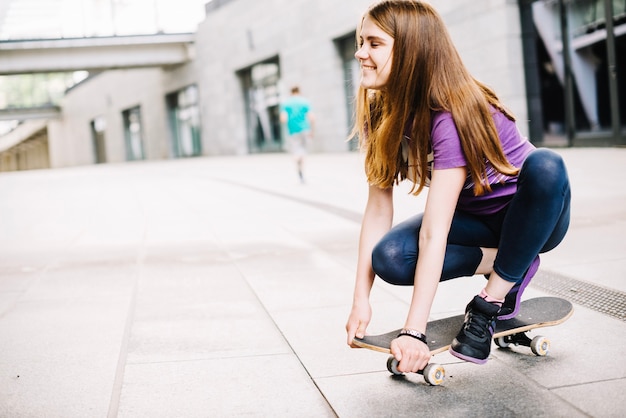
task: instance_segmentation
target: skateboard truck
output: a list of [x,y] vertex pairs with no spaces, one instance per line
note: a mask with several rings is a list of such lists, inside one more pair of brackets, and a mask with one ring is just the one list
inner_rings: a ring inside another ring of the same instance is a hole
[[[423,370],[419,370],[417,373],[423,376],[425,381],[431,385],[436,386],[441,385],[445,377],[445,371],[444,367],[438,364],[434,363],[429,363]],[[397,369],[398,363],[397,359],[393,356],[390,356],[387,361],[387,370],[395,376],[400,376],[405,374]]]
[[516,345],[520,345],[530,347],[533,353],[538,356],[544,356],[548,355],[550,347],[550,341],[548,338],[541,336],[537,336],[531,339],[524,332],[515,334],[502,336],[503,337],[494,338],[494,341],[499,348],[508,348],[511,344]]

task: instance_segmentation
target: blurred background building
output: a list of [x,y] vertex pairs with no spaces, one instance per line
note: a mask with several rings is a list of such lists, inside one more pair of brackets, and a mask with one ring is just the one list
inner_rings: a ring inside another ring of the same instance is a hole
[[[279,122],[279,103],[297,83],[313,105],[317,120],[313,152],[335,152],[356,149],[355,141],[345,141],[351,127],[352,105],[359,74],[358,64],[354,58],[356,26],[361,15],[373,0],[211,0],[1,0],[0,5],[0,171],[214,155],[237,155],[283,151],[284,132]],[[493,87],[518,118],[519,129],[538,145],[559,146],[613,146],[625,144],[626,106],[624,70],[626,55],[626,0],[430,0],[446,22],[460,52],[473,75]]]

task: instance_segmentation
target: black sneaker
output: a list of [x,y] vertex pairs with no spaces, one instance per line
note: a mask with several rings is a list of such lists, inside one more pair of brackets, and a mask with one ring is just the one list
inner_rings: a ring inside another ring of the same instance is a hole
[[538,270],[540,263],[540,259],[537,255],[531,264],[522,280],[514,285],[512,289],[508,293],[505,298],[505,300],[499,313],[497,319],[500,320],[506,320],[514,318],[518,314],[521,297],[525,289]]
[[496,316],[500,310],[500,306],[496,304],[488,302],[479,296],[475,296],[471,302],[467,305],[465,317],[465,321],[461,330],[453,341],[449,350],[451,354],[460,359],[478,364],[484,364],[487,360],[490,353],[492,337],[494,332]]

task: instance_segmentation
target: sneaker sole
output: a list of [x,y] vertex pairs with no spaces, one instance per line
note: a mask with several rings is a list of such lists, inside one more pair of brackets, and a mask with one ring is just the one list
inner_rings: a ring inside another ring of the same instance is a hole
[[467,356],[462,354],[455,351],[451,348],[449,348],[449,352],[454,356],[462,360],[476,364],[482,365],[486,363],[488,361],[488,357],[487,359],[480,359]]

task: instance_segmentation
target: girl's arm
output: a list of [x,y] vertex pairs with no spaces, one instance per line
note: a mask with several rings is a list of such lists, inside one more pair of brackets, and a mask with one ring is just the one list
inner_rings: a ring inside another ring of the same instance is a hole
[[424,214],[419,236],[419,256],[416,271],[412,302],[405,327],[425,331],[432,304],[441,275],[450,227],[461,190],[466,179],[467,173],[465,167],[442,170],[434,170],[432,176]]
[[[430,311],[441,275],[449,232],[459,195],[466,180],[467,172],[465,167],[433,171],[418,241],[419,249],[419,255],[415,275],[413,294],[411,304],[405,325],[406,328],[418,331],[427,335],[427,325]],[[419,370],[425,367],[430,357],[428,347],[415,338],[409,337],[400,337],[392,342],[392,352],[399,361],[398,370],[406,372]]]
[[354,336],[363,337],[371,317],[371,308],[369,302],[369,297],[374,279],[374,274],[371,263],[373,248],[391,227],[393,218],[393,189],[384,189],[374,186],[370,186],[360,234],[355,288],[352,309],[346,327],[348,343],[351,347]]

